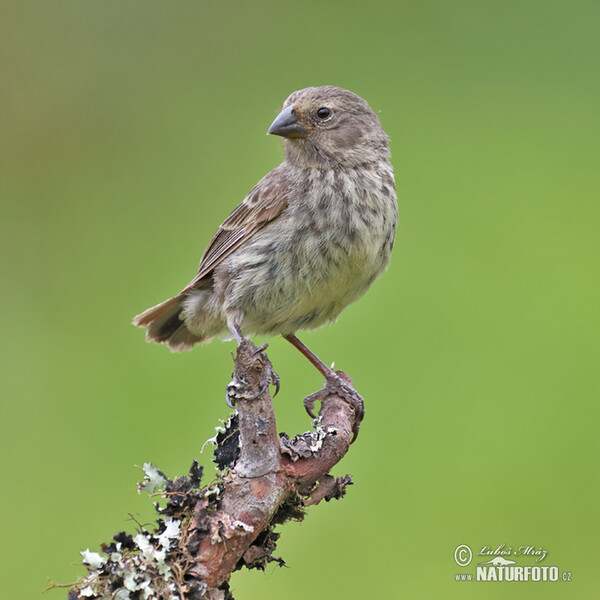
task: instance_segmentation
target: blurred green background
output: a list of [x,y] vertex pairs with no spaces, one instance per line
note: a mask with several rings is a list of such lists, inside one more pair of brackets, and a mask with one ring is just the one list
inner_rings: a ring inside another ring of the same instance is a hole
[[[79,549],[95,548],[119,529],[133,529],[128,512],[145,522],[153,516],[149,499],[136,495],[137,465],[150,459],[171,476],[184,473],[227,410],[223,394],[231,372],[231,343],[216,342],[180,356],[145,342],[143,332],[129,325],[134,314],[178,291],[190,279],[215,228],[259,178],[282,160],[281,141],[264,134],[282,102],[295,88],[330,83],[349,88],[369,100],[391,138],[400,209],[397,243],[389,272],[333,326],[302,336],[323,359],[350,373],[368,405],[360,438],[334,473],[352,473],[356,482],[344,500],[311,509],[304,523],[283,526],[279,552],[291,568],[234,574],[231,585],[238,600],[288,598],[592,598],[598,593],[599,418],[600,192],[600,5],[597,1],[319,2],[167,2],[152,0],[22,1],[0,3],[1,129],[2,390],[3,522],[2,545],[3,593],[6,598],[37,598],[48,578],[67,583],[81,573]],[[475,570],[458,568],[452,556],[457,545],[540,545],[550,553],[544,563],[572,572],[572,583],[489,584],[456,582],[453,574]],[[294,434],[309,426],[299,399],[322,385],[317,372],[285,341],[272,339],[269,353],[284,385],[275,403],[279,429]],[[66,591],[53,591],[48,598],[66,598]]]

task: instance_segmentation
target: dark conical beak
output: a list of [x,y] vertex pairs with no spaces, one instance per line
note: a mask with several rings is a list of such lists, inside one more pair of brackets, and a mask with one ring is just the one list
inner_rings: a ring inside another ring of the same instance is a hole
[[296,116],[293,111],[295,106],[292,104],[281,111],[268,129],[267,134],[279,135],[288,138],[305,138],[307,135],[307,131],[298,121]]

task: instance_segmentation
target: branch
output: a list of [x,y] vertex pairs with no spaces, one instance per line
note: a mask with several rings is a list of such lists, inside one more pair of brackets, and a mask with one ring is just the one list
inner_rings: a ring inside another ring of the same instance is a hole
[[122,532],[115,535],[112,542],[102,546],[102,554],[88,551],[82,552],[89,575],[70,590],[69,600],[84,598],[114,598],[120,600],[147,598],[199,600],[232,600],[228,585],[232,572],[243,567],[264,569],[268,562],[286,563],[273,556],[279,534],[274,532],[274,527],[291,519],[303,519],[305,507],[344,496],[346,485],[353,483],[350,475],[336,479],[328,472],[346,453],[352,440],[356,416],[353,407],[337,395],[329,395],[323,401],[313,430],[290,439],[286,434],[278,436],[269,385],[275,375],[267,355],[248,340],[244,340],[238,348],[234,361],[235,368],[228,392],[236,398],[236,410],[216,439],[215,459],[222,474],[208,486],[200,487],[202,469],[195,460],[188,475],[171,480],[150,464],[144,465],[145,479],[138,487],[151,492],[158,491],[167,504],[156,506],[160,516],[153,532],[140,529],[135,537]]

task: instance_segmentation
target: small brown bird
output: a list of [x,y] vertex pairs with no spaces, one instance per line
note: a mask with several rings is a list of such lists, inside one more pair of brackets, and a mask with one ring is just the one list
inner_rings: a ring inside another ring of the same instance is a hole
[[[336,320],[344,308],[362,296],[388,265],[394,241],[398,212],[394,181],[387,136],[367,102],[350,91],[332,85],[298,90],[289,96],[267,133],[285,137],[285,160],[257,183],[244,200],[221,225],[203,254],[197,275],[179,294],[135,316],[133,324],[147,328],[147,340],[166,344],[174,351],[191,349],[194,344],[208,342],[214,337],[229,333],[240,343],[249,334],[281,335],[302,352],[326,378],[325,391],[337,391],[362,412],[361,397],[294,335],[297,330],[312,329]],[[305,400],[309,413],[317,394]]]

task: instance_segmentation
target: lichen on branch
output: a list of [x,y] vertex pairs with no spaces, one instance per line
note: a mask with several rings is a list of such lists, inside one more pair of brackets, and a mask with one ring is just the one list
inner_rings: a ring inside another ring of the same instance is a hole
[[269,386],[276,376],[264,350],[245,340],[239,346],[234,360],[235,370],[227,391],[236,401],[236,409],[212,441],[216,444],[214,459],[219,469],[218,478],[207,484],[202,483],[202,467],[194,460],[188,475],[171,479],[150,463],[144,464],[144,478],[137,488],[156,498],[157,521],[151,530],[140,526],[136,534],[116,533],[110,543],[101,545],[101,553],[88,550],[81,553],[89,574],[72,586],[69,593],[69,600],[89,599],[116,600],[224,600],[233,598],[229,589],[229,581],[233,572],[241,568],[262,569],[271,561],[284,565],[284,560],[273,555],[280,534],[273,529],[289,520],[302,520],[306,507],[343,496],[352,479],[350,475],[336,478],[329,474],[330,469],[345,455],[353,438],[357,416],[353,407],[338,395],[331,394],[323,400],[312,430],[291,438],[284,434],[278,435]]

